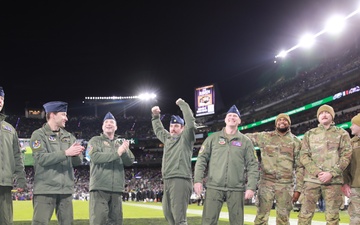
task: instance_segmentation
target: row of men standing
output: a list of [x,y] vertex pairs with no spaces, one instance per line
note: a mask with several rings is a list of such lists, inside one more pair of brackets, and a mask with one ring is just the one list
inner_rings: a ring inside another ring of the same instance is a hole
[[[311,224],[319,197],[323,194],[327,206],[325,214],[325,219],[329,225],[339,224],[339,212],[343,193],[350,198],[349,212],[351,219],[350,224],[360,224],[359,203],[359,190],[360,186],[358,180],[360,167],[356,166],[356,162],[360,160],[356,152],[360,150],[359,144],[360,128],[360,113],[352,119],[351,131],[355,136],[351,141],[349,134],[342,128],[335,126],[334,120],[335,114],[334,109],[328,105],[321,105],[317,111],[318,127],[312,129],[305,133],[302,141],[290,132],[291,120],[287,114],[281,113],[275,118],[275,130],[268,132],[260,132],[244,135],[237,129],[241,122],[240,113],[234,104],[228,111],[224,121],[226,125],[222,130],[214,133],[207,137],[201,146],[195,167],[194,178],[194,190],[199,196],[203,189],[203,182],[206,175],[206,196],[202,218],[202,225],[213,225],[217,224],[223,203],[227,202],[230,224],[244,224],[244,199],[251,199],[257,190],[257,213],[254,224],[268,224],[269,216],[274,200],[277,204],[276,225],[289,225],[289,217],[294,203],[302,196],[302,206],[298,218],[298,225]],[[189,163],[195,139],[195,119],[188,104],[179,98],[176,102],[184,114],[185,122],[178,115],[173,115],[170,123],[169,132],[165,130],[160,120],[160,108],[156,106],[152,108],[153,118],[153,127],[156,135],[164,144],[164,152],[162,170],[164,182],[164,199],[163,206],[165,218],[170,225],[187,224],[186,217],[187,201],[191,193],[189,186],[191,173]],[[261,174],[259,174],[258,165],[254,151],[254,145],[259,147],[261,152]]]
[[[160,119],[160,108],[156,106],[152,108],[152,123],[155,134],[164,144],[164,152],[162,164],[162,172],[164,184],[164,198],[162,203],[165,217],[169,224],[187,224],[186,213],[189,199],[193,188],[198,195],[202,192],[206,168],[207,170],[207,197],[205,201],[202,219],[202,224],[217,224],[222,205],[226,200],[229,210],[230,224],[244,224],[244,199],[251,199],[257,190],[257,201],[258,211],[254,224],[267,224],[269,214],[273,200],[277,200],[277,224],[289,224],[289,218],[292,202],[296,202],[303,194],[303,204],[299,217],[299,224],[311,224],[320,191],[324,195],[327,206],[326,217],[328,224],[339,224],[339,207],[342,188],[345,195],[351,198],[349,209],[352,224],[359,224],[358,204],[359,183],[357,179],[356,153],[352,156],[352,144],[355,152],[359,148],[360,114],[353,118],[351,129],[355,136],[351,142],[348,133],[334,124],[335,112],[331,106],[324,105],[319,108],[317,114],[319,126],[305,133],[302,143],[290,132],[291,119],[287,114],[279,114],[275,121],[275,130],[271,132],[263,132],[244,135],[237,129],[241,122],[240,114],[236,106],[232,106],[227,113],[224,121],[226,125],[223,130],[210,135],[202,144],[195,167],[194,186],[192,187],[191,159],[195,140],[195,119],[189,105],[182,98],[175,101],[182,111],[185,121],[179,116],[175,115],[171,118],[169,131],[165,130]],[[84,149],[69,132],[64,129],[67,118],[67,102],[50,102],[44,105],[47,123],[32,134],[31,147],[33,151],[35,172],[34,189],[34,212],[32,224],[48,224],[52,214],[55,209],[59,224],[73,224],[72,194],[74,184],[73,167],[79,164]],[[91,139],[88,145],[91,160],[90,167],[90,224],[122,224],[121,193],[124,189],[124,165],[129,167],[134,161],[134,156],[130,150],[128,141],[120,141],[115,134],[117,126],[114,116],[109,112],[105,117],[102,125],[103,133]],[[1,150],[5,155],[2,168],[0,188],[0,201],[1,207],[0,224],[12,224],[12,210],[11,193],[13,176],[17,176],[18,191],[23,191],[25,187],[25,176],[16,131],[12,126],[4,121],[5,116],[1,114]],[[262,157],[260,178],[259,182],[258,162],[254,153],[254,144],[260,148]],[[0,111],[4,104],[4,90],[0,87]],[[297,184],[293,188],[294,170]],[[343,183],[343,170],[346,175]]]

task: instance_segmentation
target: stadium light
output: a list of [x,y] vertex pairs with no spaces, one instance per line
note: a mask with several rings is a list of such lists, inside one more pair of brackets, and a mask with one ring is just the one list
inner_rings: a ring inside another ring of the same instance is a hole
[[[337,15],[338,16],[334,16],[329,19],[324,29],[315,34],[312,38],[313,38],[315,42],[315,38],[327,32],[330,33],[338,33],[344,29],[345,25],[345,21],[350,18],[360,13],[360,5],[359,3],[358,9],[352,12],[345,17]],[[281,52],[274,57],[276,58],[280,57],[282,58],[286,56],[286,54],[298,48],[303,45],[298,44],[287,50]]]
[[151,100],[156,98],[156,95],[152,93],[148,94],[150,93],[144,93],[137,96],[140,100]]
[[299,46],[306,48],[310,48],[313,45],[315,41],[315,37],[314,36],[309,34],[306,34],[300,39]]
[[332,17],[327,21],[325,28],[326,32],[334,34],[340,33],[344,28],[345,26],[345,17],[337,15],[336,15]]

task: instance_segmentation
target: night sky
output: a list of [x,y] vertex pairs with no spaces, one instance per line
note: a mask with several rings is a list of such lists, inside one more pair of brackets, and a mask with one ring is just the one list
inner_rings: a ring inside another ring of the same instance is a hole
[[[109,4],[104,1],[66,4],[60,1],[53,1],[45,3],[31,2],[31,4],[10,3],[1,7],[1,47],[0,86],[4,87],[6,96],[5,109],[7,113],[23,113],[25,107],[42,106],[46,101],[58,100],[70,102],[69,110],[83,108],[84,114],[88,109],[80,102],[87,96],[136,95],[143,91],[155,92],[158,96],[157,106],[170,113],[176,109],[175,102],[177,98],[182,97],[194,108],[194,89],[199,86],[215,83],[226,107],[232,105],[236,100],[275,79],[280,65],[273,63],[274,57],[281,49],[287,49],[297,44],[299,36],[306,30],[316,33],[322,29],[325,19],[333,12],[341,12],[347,14],[355,10],[357,1],[324,0],[280,1],[168,1],[115,1]],[[297,55],[297,61],[303,61],[310,53],[304,54],[299,50],[292,55]],[[333,46],[336,40],[323,39],[323,50],[325,42]],[[149,112],[151,106],[147,106],[141,108]]]

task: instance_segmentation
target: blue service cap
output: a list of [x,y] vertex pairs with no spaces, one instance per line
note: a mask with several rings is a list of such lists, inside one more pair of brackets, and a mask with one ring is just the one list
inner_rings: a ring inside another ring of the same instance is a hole
[[105,116],[103,120],[104,121],[108,119],[111,119],[116,121],[116,120],[112,113],[108,112]]
[[3,88],[3,87],[0,86],[0,96],[4,97],[5,95]]
[[171,117],[170,124],[182,124],[180,125],[184,126],[184,121],[180,116],[176,115],[172,115]]
[[240,113],[236,106],[234,105],[228,110],[227,114],[230,113],[234,113],[238,115],[240,118]]
[[53,112],[67,112],[68,104],[68,103],[60,101],[50,101],[52,102],[45,103],[43,106],[45,110],[46,113]]

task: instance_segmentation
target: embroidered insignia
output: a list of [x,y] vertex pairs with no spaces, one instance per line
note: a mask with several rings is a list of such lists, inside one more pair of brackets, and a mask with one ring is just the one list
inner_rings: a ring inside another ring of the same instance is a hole
[[61,140],[61,142],[64,142],[69,143],[70,141],[70,137],[63,137]]
[[52,141],[56,141],[56,138],[53,136],[49,136],[49,140]]
[[33,149],[37,149],[41,147],[41,143],[40,140],[35,140],[32,144]]
[[8,131],[12,131],[11,127],[7,126],[8,125],[3,125],[3,129]]
[[241,147],[242,145],[242,143],[238,141],[232,141],[231,144],[233,146]]
[[108,147],[111,145],[106,141],[104,141],[103,144]]
[[202,145],[199,151],[199,155],[200,154],[204,151],[205,147],[206,146]]
[[224,138],[220,138],[219,140],[219,144],[224,145],[226,142]]

